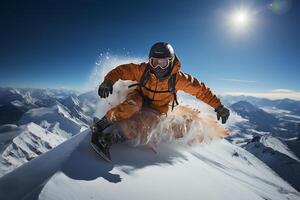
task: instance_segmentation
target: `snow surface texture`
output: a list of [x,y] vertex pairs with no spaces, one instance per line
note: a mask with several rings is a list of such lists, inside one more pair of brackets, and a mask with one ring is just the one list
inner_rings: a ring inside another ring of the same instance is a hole
[[276,200],[291,199],[300,199],[300,194],[287,183],[279,177],[263,163],[247,151],[231,144],[225,140],[219,140],[208,144],[195,147],[188,147],[184,145],[160,145],[157,154],[147,147],[137,147],[133,148],[125,144],[114,146],[112,150],[113,162],[109,163],[102,160],[89,146],[89,132],[85,131],[50,151],[4,176],[0,180],[0,195],[5,199],[39,199],[43,200],[92,199],[209,199],[268,199]]

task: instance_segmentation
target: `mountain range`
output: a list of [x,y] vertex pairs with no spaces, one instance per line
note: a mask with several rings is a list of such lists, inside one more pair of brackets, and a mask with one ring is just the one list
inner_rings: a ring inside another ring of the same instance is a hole
[[[231,134],[225,141],[188,149],[179,145],[177,155],[167,155],[165,148],[175,148],[169,145],[163,146],[161,152],[166,157],[159,161],[160,153],[155,158],[141,147],[136,149],[121,145],[114,152],[116,159],[112,165],[101,162],[87,150],[88,130],[94,116],[98,115],[99,99],[93,91],[83,93],[67,90],[62,90],[19,88],[0,88],[0,177],[0,194],[2,194],[2,189],[17,183],[11,180],[19,181],[30,177],[25,174],[32,170],[42,174],[39,180],[27,185],[19,194],[15,193],[16,199],[24,196],[50,200],[55,193],[63,195],[53,199],[66,199],[71,198],[63,191],[59,191],[59,184],[66,184],[74,194],[81,195],[76,187],[88,187],[89,183],[83,184],[79,181],[72,182],[69,178],[76,180],[91,180],[90,187],[102,187],[108,189],[103,191],[107,198],[115,199],[114,191],[124,191],[120,193],[129,198],[125,188],[130,187],[129,183],[138,187],[137,183],[146,188],[140,190],[139,194],[146,190],[154,192],[156,190],[147,188],[145,180],[151,173],[168,173],[163,166],[172,171],[172,167],[182,174],[180,163],[191,170],[187,177],[179,176],[178,180],[192,179],[195,174],[204,179],[208,187],[210,183],[208,176],[201,174],[196,170],[196,166],[209,173],[216,179],[221,181],[216,188],[223,188],[218,197],[206,192],[205,197],[213,197],[219,199],[233,189],[224,187],[225,182],[229,181],[234,185],[244,185],[235,199],[240,199],[241,195],[249,194],[249,199],[294,199],[299,198],[300,184],[300,102],[292,99],[271,100],[247,96],[221,96],[222,101],[231,111],[231,116],[226,127],[230,130]],[[126,182],[121,184],[120,189],[101,182],[97,183],[97,176],[102,177],[111,183],[110,179],[119,182],[117,176],[108,175],[105,169],[111,169],[124,178]],[[38,166],[46,159],[53,160],[55,167],[49,169],[37,170]],[[125,160],[123,150],[136,158]],[[83,172],[78,164],[92,162],[83,168],[89,172]],[[169,180],[175,179],[175,174],[171,173],[165,177]],[[84,193],[90,197],[102,196],[96,192],[90,191],[94,196]],[[131,173],[130,169],[141,165],[135,173]],[[178,187],[165,180],[164,184],[171,185],[173,189]],[[62,149],[68,149],[68,155],[63,155]],[[96,166],[103,169],[96,173]],[[261,186],[261,190],[257,189],[256,184]],[[192,193],[193,198],[200,197]],[[73,176],[80,176],[81,172],[83,177],[79,178]],[[175,192],[172,196],[180,195]],[[79,158],[84,155],[88,158]],[[152,176],[149,181],[154,181]],[[139,199],[134,194],[134,199]],[[218,151],[224,151],[223,155]],[[150,171],[146,173],[148,167]],[[275,179],[276,183],[272,184]],[[72,141],[76,141],[74,145]],[[48,172],[40,172],[44,170]]]

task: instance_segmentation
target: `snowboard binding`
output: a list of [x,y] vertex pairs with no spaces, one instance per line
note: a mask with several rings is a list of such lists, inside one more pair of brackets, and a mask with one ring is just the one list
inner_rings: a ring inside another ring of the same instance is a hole
[[125,137],[119,133],[121,132],[114,128],[112,123],[108,121],[106,117],[101,118],[103,119],[94,118],[94,122],[92,126],[91,127],[92,136],[91,137],[91,145],[96,152],[97,153],[104,159],[109,162],[111,161],[110,148],[113,144],[117,144],[116,143],[125,141]]

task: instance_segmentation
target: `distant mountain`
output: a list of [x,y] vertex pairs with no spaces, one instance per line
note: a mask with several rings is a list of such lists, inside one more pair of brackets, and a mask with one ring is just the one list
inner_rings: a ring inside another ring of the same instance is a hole
[[71,95],[76,95],[79,93],[71,90],[57,89],[47,89],[25,88],[18,88],[0,87],[0,105],[1,105],[17,100],[27,104],[32,104],[40,107],[45,106],[50,106],[55,104],[57,100],[61,98],[65,98]]
[[0,154],[2,154],[2,153],[5,149],[12,141],[12,140],[22,132],[22,129],[16,125],[12,124],[7,124],[5,125],[1,125],[0,128]]
[[0,125],[9,124],[17,124],[17,123],[24,113],[30,109],[30,108],[20,101],[18,100],[14,100],[14,101],[6,103],[5,104],[0,106]]
[[[58,99],[64,97],[61,90],[38,89],[22,88],[0,88],[0,125],[7,124],[17,124],[18,121],[24,113],[33,108],[43,107],[47,107],[57,105]],[[72,93],[69,91],[64,91],[67,93]]]
[[92,117],[88,115],[87,116],[86,110],[84,110],[86,106],[81,102],[80,101],[78,97],[74,95],[71,95],[65,98],[60,100],[61,104],[65,106],[70,112],[72,116],[76,117],[78,119],[87,124],[91,124],[92,122]]
[[17,101],[15,100],[22,101],[24,98],[23,97],[18,90],[9,88],[1,88],[0,86],[0,106],[4,105],[5,104],[10,103],[12,101]]
[[283,100],[278,100],[274,101],[275,103],[275,107],[281,109],[282,109],[290,111],[295,114],[300,115],[300,101],[297,101],[289,99],[281,99]]
[[277,125],[279,121],[272,115],[257,107],[246,101],[240,101],[230,105],[231,109],[240,115],[244,118],[250,120],[248,121],[256,127],[254,128],[260,131],[273,131],[274,129]]
[[240,95],[236,96],[230,95],[224,95],[220,97],[223,101],[227,102],[228,106],[229,105],[236,103],[240,101],[246,101],[254,105],[259,106],[272,106],[274,105],[274,101],[269,99],[264,98],[260,98],[251,96]]
[[94,116],[96,110],[96,106],[98,102],[99,104],[99,97],[95,91],[91,91],[83,93],[78,96],[79,101],[82,103],[82,109],[87,116]]
[[21,125],[33,122],[50,131],[57,134],[68,138],[69,137],[78,133],[83,129],[81,128],[87,128],[88,126],[84,123],[73,116],[68,111],[63,105],[58,104],[51,107],[44,107],[32,109],[25,113],[20,120],[19,123]]
[[289,150],[290,148],[299,159],[300,157],[300,137],[296,138],[294,138],[287,140],[286,141],[287,146],[288,144]]
[[278,109],[283,109],[289,111],[290,111],[294,114],[300,115],[300,101],[290,99],[286,98],[276,100],[272,100],[264,98],[259,98],[250,96],[246,96],[242,95],[238,96],[225,95],[221,97],[221,98],[229,104],[233,104],[238,102],[241,101],[246,101],[258,107],[274,107]]
[[[56,145],[87,128],[91,119],[83,110],[84,106],[79,101],[75,92],[67,90],[35,89],[26,88],[0,88],[0,152],[2,155],[0,158],[0,176],[9,171],[10,171],[28,161],[47,151]],[[52,140],[57,141],[52,146]],[[38,142],[40,137],[43,142]]]

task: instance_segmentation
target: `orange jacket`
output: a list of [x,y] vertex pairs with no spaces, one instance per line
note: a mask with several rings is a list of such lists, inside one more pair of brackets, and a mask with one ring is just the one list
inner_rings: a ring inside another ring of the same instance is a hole
[[[176,84],[175,86],[176,90],[181,90],[192,95],[206,103],[212,107],[215,108],[222,105],[219,98],[214,95],[210,89],[202,82],[200,82],[195,78],[188,74],[180,71],[181,64],[178,58],[175,57],[173,70],[172,70],[171,74],[177,73],[176,78]],[[109,80],[114,83],[118,81],[119,79],[124,80],[130,80],[134,81],[139,82],[148,64],[144,62],[145,63],[135,64],[133,63],[121,65],[112,70],[105,76],[105,80]],[[145,89],[141,88],[142,93],[148,98],[153,100],[149,106],[165,114],[169,108],[169,103],[173,101],[174,96],[170,93],[155,93]],[[161,81],[156,78],[155,74],[150,73],[150,77],[145,86],[153,90],[168,90],[168,79]]]

